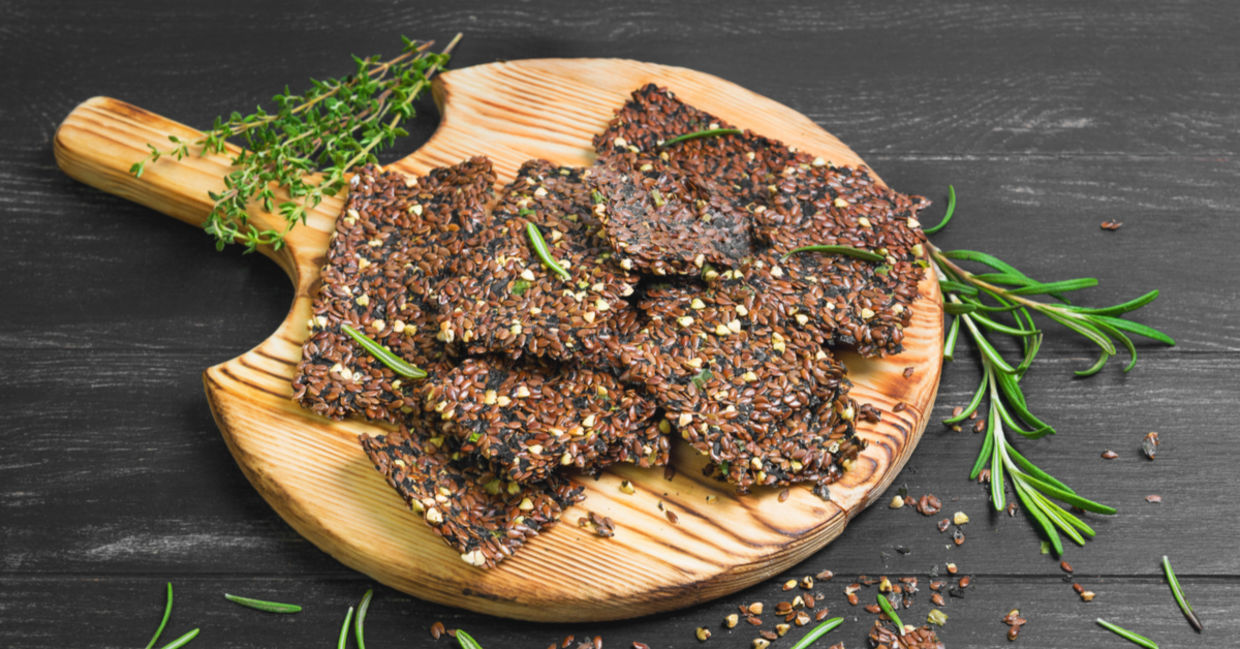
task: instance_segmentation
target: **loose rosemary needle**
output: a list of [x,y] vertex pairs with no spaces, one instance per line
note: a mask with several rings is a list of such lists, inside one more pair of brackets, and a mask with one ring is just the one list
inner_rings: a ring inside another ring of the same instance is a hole
[[469,634],[462,630],[458,629],[456,633],[456,638],[461,649],[483,649]]
[[537,226],[532,222],[526,222],[526,230],[531,246],[538,257],[547,268],[566,280],[572,277],[558,262],[551,254],[546,242]]
[[346,616],[341,627],[338,639],[337,649],[346,649],[347,643],[348,632],[354,613],[354,607],[350,606],[346,612]]
[[664,141],[659,145],[666,147],[680,142],[705,137],[710,137],[724,135],[738,135],[743,133],[740,129],[730,128],[719,128],[715,129],[709,129],[683,134]]
[[300,605],[269,601],[234,595],[225,592],[224,597],[228,600],[237,604],[258,610],[274,613],[288,614],[300,612],[302,608]]
[[164,630],[171,614],[173,603],[173,588],[171,582],[168,582],[166,588],[166,601],[165,610],[162,619],[153,636],[152,636],[145,649],[152,649]]
[[1173,595],[1181,610],[1194,630],[1200,634],[1203,630],[1203,625],[1193,609],[1184,596],[1183,592],[1177,577],[1172,568],[1166,555],[1162,556],[1162,566]]
[[409,363],[355,328],[347,324],[341,324],[341,329],[378,360],[398,374],[407,378],[422,379],[428,376],[425,371]]
[[195,628],[160,648],[161,649],[177,649],[186,645],[198,635],[200,630],[199,628]]
[[1117,635],[1147,649],[1159,649],[1158,645],[1151,640],[1145,637],[1106,621],[1101,618],[1097,618],[1095,622],[1104,628],[1111,631]]
[[790,649],[805,649],[809,647],[824,635],[842,624],[845,619],[841,617],[834,617],[823,622],[809,632]]
[[882,612],[887,615],[896,626],[898,634],[904,636],[904,625],[885,595],[880,592],[876,596],[877,601]]
[[368,589],[363,596],[357,608],[357,612],[354,621],[355,636],[358,649],[365,649],[364,632],[364,624],[368,609],[373,596],[373,589]]

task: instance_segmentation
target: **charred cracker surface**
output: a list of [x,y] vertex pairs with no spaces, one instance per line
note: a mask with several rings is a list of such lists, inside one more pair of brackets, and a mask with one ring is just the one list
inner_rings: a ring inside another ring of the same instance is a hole
[[468,358],[429,387],[427,403],[441,421],[443,430],[457,439],[461,453],[484,457],[504,479],[524,483],[544,481],[558,470],[569,468],[594,471],[616,461],[644,461],[648,466],[666,455],[666,440],[651,440],[637,446],[638,454],[631,455],[632,446],[621,443],[640,432],[650,431],[654,407],[650,401],[622,385],[613,375],[586,369],[517,365],[503,359]]
[[558,474],[537,485],[521,485],[503,480],[490,471],[465,462],[454,462],[442,441],[412,433],[408,429],[376,437],[360,436],[362,447],[376,468],[414,511],[420,513],[431,528],[470,565],[492,567],[513,554],[525,541],[558,519],[565,508],[582,498],[582,489]]

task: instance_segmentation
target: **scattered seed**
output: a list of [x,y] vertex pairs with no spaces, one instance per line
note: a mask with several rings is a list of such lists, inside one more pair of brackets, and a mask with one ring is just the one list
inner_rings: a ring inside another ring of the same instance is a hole
[[849,604],[854,606],[859,603],[859,599],[856,593],[849,593],[847,596],[847,600]]
[[723,623],[724,627],[730,629],[736,627],[739,622],[739,617],[737,613],[733,613],[726,616]]
[[783,591],[788,591],[792,590],[797,587],[797,580],[794,579],[790,579],[783,583],[782,588]]
[[1065,560],[1060,562],[1060,567],[1063,572],[1068,573],[1073,573],[1074,571],[1072,566]]
[[1162,503],[1162,497],[1157,494],[1150,494],[1145,497],[1145,500],[1150,503]]
[[434,640],[438,640],[445,632],[445,628],[444,624],[440,621],[436,621],[431,625],[430,629],[430,633]]
[[915,370],[913,366],[909,366],[904,368],[903,373],[904,378],[911,378],[914,374]]
[[1109,449],[1104,451],[1100,456],[1104,459],[1108,459],[1109,460],[1118,458],[1118,454],[1112,450]]
[[1092,601],[1096,595],[1093,591],[1086,590],[1080,593],[1080,597],[1083,601],[1088,602]]
[[950,562],[946,564],[946,569],[949,574],[956,574],[958,570],[957,564]]
[[754,639],[752,643],[753,649],[766,649],[770,646],[770,642],[764,638],[759,637]]
[[954,528],[952,539],[954,544],[958,546],[962,545],[965,541],[965,535],[960,528]]
[[695,636],[699,641],[704,642],[711,637],[711,632],[708,628],[704,627],[698,627],[695,632]]
[[931,602],[937,606],[945,606],[945,601],[940,593],[935,592],[930,595]]
[[893,497],[889,503],[889,507],[892,509],[898,509],[903,507],[905,503],[904,498],[898,494]]
[[748,612],[753,615],[761,615],[764,610],[764,604],[761,602],[752,602],[748,607]]
[[770,641],[774,641],[779,637],[778,634],[773,631],[767,630],[762,630],[758,632],[762,637]]
[[1123,223],[1118,221],[1112,220],[1108,220],[1100,223],[1101,229],[1109,231],[1115,231],[1122,227]]
[[1142,451],[1147,458],[1151,460],[1155,459],[1157,448],[1160,444],[1159,433],[1155,432],[1150,432],[1143,438],[1142,445]]
[[925,516],[930,516],[938,513],[942,507],[942,501],[933,494],[924,494],[917,502],[917,511]]
[[678,515],[670,509],[666,509],[665,512],[666,518],[673,524],[677,524],[679,519]]
[[818,573],[814,576],[821,581],[826,581],[830,580],[834,577],[834,573],[830,570],[823,570]]

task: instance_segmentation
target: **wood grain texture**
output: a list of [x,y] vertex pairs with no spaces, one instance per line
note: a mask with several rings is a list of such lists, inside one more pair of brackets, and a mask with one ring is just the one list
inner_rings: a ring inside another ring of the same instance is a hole
[[[856,397],[885,412],[881,424],[858,426],[869,446],[824,503],[802,487],[782,504],[771,489],[736,498],[727,486],[700,477],[701,461],[683,444],[676,449],[677,479],[667,483],[660,472],[620,467],[585,482],[588,500],[564,515],[569,522],[591,509],[616,520],[617,537],[604,541],[573,525],[556,525],[494,571],[468,568],[402,505],[356,446],[356,434],[382,431],[362,422],[331,422],[313,416],[293,403],[289,383],[299,357],[316,277],[340,203],[332,201],[313,211],[306,225],[295,229],[281,251],[264,250],[293,278],[296,299],[277,332],[245,355],[209,369],[203,376],[211,409],[236,460],[260,494],[301,534],[344,563],[394,587],[431,600],[505,616],[547,620],[598,620],[632,616],[694,604],[743,588],[789,567],[839,535],[848,521],[877,498],[907,460],[924,427],[938,385],[942,331],[936,283],[924,280],[903,354],[876,362],[846,355]],[[523,160],[541,156],[562,164],[589,164],[589,142],[632,89],[651,81],[668,86],[684,100],[732,122],[819,154],[838,164],[863,164],[850,149],[797,112],[712,76],[690,70],[621,60],[536,60],[478,66],[444,74],[435,90],[444,115],[438,130],[420,150],[389,167],[413,175],[481,153],[491,156],[502,181],[512,178]],[[113,99],[95,98],[76,109],[56,133],[57,162],[70,176],[190,222],[201,222],[209,208],[205,191],[218,188],[227,159],[217,156],[151,164],[139,183],[125,172],[147,141],[160,141],[170,133],[192,138],[190,129]],[[627,497],[615,487],[621,478],[634,481],[639,493]],[[679,524],[670,524],[657,506],[679,513]],[[902,401],[907,407],[897,414],[891,408]]]

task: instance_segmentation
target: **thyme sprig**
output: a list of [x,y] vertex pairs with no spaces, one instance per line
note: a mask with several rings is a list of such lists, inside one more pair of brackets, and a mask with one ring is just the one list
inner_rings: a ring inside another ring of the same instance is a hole
[[[214,204],[203,228],[216,238],[217,250],[232,242],[243,244],[249,253],[265,244],[279,250],[286,234],[325,198],[343,190],[349,170],[376,160],[374,155],[408,132],[400,125],[414,114],[414,103],[429,86],[431,77],[447,63],[450,53],[460,38],[459,33],[442,52],[430,52],[431,42],[418,42],[402,37],[405,51],[390,60],[380,61],[378,56],[354,57],[356,68],[352,74],[337,79],[311,80],[311,88],[298,95],[287,90],[273,98],[276,105],[274,113],[259,107],[249,116],[234,111],[227,119],[218,116],[209,132],[191,142],[170,134],[168,149],[148,143],[149,155],[131,166],[130,173],[140,178],[148,166],[167,156],[180,160],[195,150],[201,155],[225,152],[226,141],[237,137],[244,148],[230,160],[234,168],[224,178],[225,190],[208,194]],[[250,220],[249,209],[255,204],[265,212],[278,212],[285,222],[283,228],[261,229]],[[287,199],[277,198],[277,190],[283,190]]]
[[[943,350],[944,359],[953,360],[962,325],[981,357],[982,378],[969,404],[944,422],[953,426],[974,415],[986,400],[986,434],[969,478],[974,479],[988,469],[992,504],[997,511],[1006,508],[1005,478],[1010,480],[1016,496],[1051,544],[1057,556],[1062,553],[1061,533],[1080,545],[1095,534],[1087,524],[1059,503],[1100,514],[1114,514],[1116,509],[1085,498],[1026,459],[1008,440],[1008,431],[1032,440],[1055,433],[1055,429],[1032,413],[1019,384],[1038,353],[1044,334],[1034,323],[1035,313],[1084,337],[1101,349],[1096,363],[1075,373],[1083,377],[1098,373],[1121,345],[1131,357],[1124,371],[1130,371],[1137,361],[1137,348],[1127,333],[1138,334],[1172,346],[1176,342],[1160,331],[1121,317],[1157,299],[1158,291],[1152,291],[1130,301],[1103,308],[1088,308],[1070,304],[1063,294],[1098,284],[1094,277],[1048,282],[1037,281],[1005,262],[989,254],[968,250],[943,251],[931,243],[926,249],[936,271],[944,298],[944,309],[951,319]],[[988,335],[1005,335],[1018,340],[1022,358],[1013,365],[989,340]],[[942,221],[924,232],[938,232],[952,219],[956,204],[955,188],[949,188],[948,206]],[[983,272],[973,272],[962,266],[963,261],[987,267]],[[1043,294],[1052,300],[1034,299]]]

